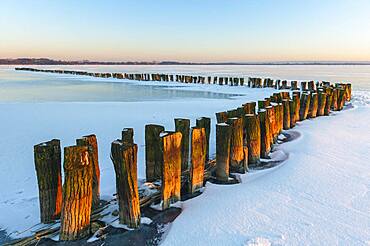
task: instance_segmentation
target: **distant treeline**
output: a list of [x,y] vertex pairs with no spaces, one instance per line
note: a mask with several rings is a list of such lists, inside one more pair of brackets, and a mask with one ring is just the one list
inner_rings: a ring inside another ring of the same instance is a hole
[[370,61],[366,62],[340,62],[342,61],[334,62],[277,62],[189,62],[167,61],[161,61],[159,62],[155,61],[149,62],[145,61],[141,62],[134,62],[130,61],[126,62],[92,61],[85,60],[81,61],[70,61],[56,60],[45,58],[18,58],[16,59],[0,59],[0,65],[370,65]]

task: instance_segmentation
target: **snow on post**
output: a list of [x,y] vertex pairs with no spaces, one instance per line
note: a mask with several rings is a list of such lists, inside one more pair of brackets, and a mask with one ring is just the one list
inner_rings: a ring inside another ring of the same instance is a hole
[[181,196],[181,164],[182,160],[181,155],[181,150],[182,134],[179,132],[164,132],[160,138],[161,139],[163,164],[162,169],[162,210],[169,208],[171,203],[174,203],[180,200]]
[[160,125],[150,124],[145,126],[145,150],[146,172],[146,181],[151,182],[161,179],[162,168],[163,158],[161,152],[161,146],[160,133],[166,129]]
[[81,239],[89,234],[90,228],[90,219],[92,203],[93,166],[92,165],[92,160],[88,146],[72,146],[64,148],[64,169],[65,179],[63,187],[63,200],[61,217],[60,236],[60,240],[65,241]]
[[140,206],[138,189],[137,174],[137,145],[131,142],[125,142],[121,140],[115,140],[111,145],[111,157],[114,167],[116,175],[116,185],[117,197],[119,208],[119,220],[120,224],[124,224],[131,228],[138,228],[140,224]]
[[89,148],[90,154],[89,152],[92,161],[91,161],[93,172],[92,194],[92,206],[93,208],[97,208],[100,204],[100,171],[98,157],[98,146],[97,139],[95,135],[87,135],[89,136],[84,136],[80,139],[77,139],[76,142],[77,146],[88,146]]
[[62,202],[62,191],[61,168],[61,155],[60,140],[54,138],[53,140],[39,144],[34,146],[34,155],[35,167],[37,176],[39,192],[39,196],[40,214],[41,223],[50,223],[59,218],[61,210]]

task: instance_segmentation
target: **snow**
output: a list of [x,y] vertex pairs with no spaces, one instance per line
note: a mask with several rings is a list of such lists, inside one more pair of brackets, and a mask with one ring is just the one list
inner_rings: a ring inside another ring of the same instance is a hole
[[[370,238],[370,160],[369,156],[370,144],[370,106],[356,105],[354,107],[340,112],[335,112],[331,117],[321,117],[299,123],[294,130],[302,133],[298,139],[280,145],[279,149],[289,154],[289,158],[282,164],[274,168],[242,175],[243,182],[237,185],[221,186],[208,183],[203,195],[182,203],[184,210],[172,224],[171,229],[162,245],[324,245],[366,245]],[[354,101],[358,100],[355,92]],[[186,233],[182,232],[186,227]]]
[[[320,117],[300,123],[293,129],[300,133],[299,139],[281,144],[271,157],[277,160],[286,160],[283,164],[267,170],[259,170],[240,176],[242,183],[235,185],[216,185],[207,183],[202,195],[177,205],[182,207],[183,211],[165,234],[163,245],[305,245],[340,244],[363,245],[370,242],[370,169],[369,163],[370,137],[370,91],[353,90],[352,106],[343,111],[334,113],[329,117]],[[159,100],[116,102],[53,102],[34,103],[20,102],[14,103],[0,102],[1,121],[0,134],[0,229],[4,229],[14,237],[23,237],[43,227],[39,222],[39,211],[37,183],[33,160],[33,145],[56,138],[60,139],[63,147],[75,144],[75,139],[93,133],[97,135],[101,173],[101,191],[103,199],[110,199],[115,192],[114,168],[109,156],[111,142],[120,137],[124,127],[134,127],[134,139],[138,146],[138,167],[139,183],[145,176],[144,125],[149,123],[164,125],[167,131],[174,130],[174,118],[182,117],[191,119],[191,125],[195,125],[195,119],[202,117],[211,117],[210,156],[215,154],[215,113],[235,108],[246,102],[260,100],[271,95],[275,90],[211,85],[181,85],[177,83],[137,82],[122,80],[89,78],[83,77],[84,82],[111,81],[122,83],[165,86],[160,90],[201,91],[243,95],[231,98],[226,97],[214,98],[175,98]],[[68,77],[60,75],[46,75],[61,79]],[[113,223],[114,216],[108,216],[106,221]],[[109,211],[117,208],[117,204],[109,207]],[[231,69],[218,74],[233,73]],[[102,72],[108,67],[101,67]]]

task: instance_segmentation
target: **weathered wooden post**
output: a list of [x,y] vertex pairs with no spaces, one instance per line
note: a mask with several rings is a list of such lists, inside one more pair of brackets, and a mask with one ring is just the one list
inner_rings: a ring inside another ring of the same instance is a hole
[[133,143],[133,138],[132,141],[124,142],[121,140],[117,140],[112,143],[111,148],[111,157],[114,167],[116,175],[116,183],[117,197],[119,208],[119,220],[120,224],[126,224],[130,228],[138,228],[140,224],[140,217],[141,219],[138,187],[137,176],[137,145]]
[[277,137],[277,128],[275,116],[275,111],[274,107],[270,106],[269,106],[265,108],[268,115],[269,127],[269,132],[270,144],[274,143],[276,141]]
[[270,151],[270,142],[271,144],[270,137],[270,125],[268,115],[266,109],[262,109],[258,111],[258,113],[260,121],[260,129],[261,143],[260,156],[263,158],[267,158]]
[[316,93],[311,93],[311,97],[309,111],[308,118],[316,118],[318,107],[318,94]]
[[242,105],[244,108],[244,113],[247,114],[256,114],[255,107],[256,109],[256,102],[250,102],[246,103]]
[[182,134],[179,132],[161,132],[162,156],[163,160],[162,175],[162,210],[169,208],[171,203],[175,203],[181,199],[181,162],[182,164],[181,150]]
[[310,104],[310,100],[311,98],[310,94],[304,93],[302,93],[300,101],[300,105],[299,120],[302,121],[306,119],[308,114]]
[[339,110],[338,109],[338,89],[336,88],[334,88],[332,94],[333,95],[332,100],[331,108],[335,111]]
[[88,146],[90,151],[90,156],[92,161],[91,163],[93,171],[92,196],[92,207],[95,208],[99,207],[100,203],[100,171],[98,157],[98,146],[97,139],[95,135],[88,135],[76,140],[76,145],[79,146]]
[[339,91],[338,104],[338,110],[342,110],[344,106],[346,99],[346,93],[345,89],[341,88]]
[[347,97],[347,101],[350,101],[351,99],[352,94],[351,96],[352,89],[351,84],[351,83],[347,83],[346,86]]
[[64,148],[64,169],[65,179],[63,187],[63,200],[61,217],[60,236],[60,240],[64,241],[71,240],[76,240],[84,237],[89,234],[92,199],[92,186],[93,174],[92,159],[90,155],[89,147],[85,146],[72,146]]
[[203,187],[204,177],[204,169],[206,161],[206,144],[207,146],[206,133],[205,128],[196,127],[192,127],[191,136],[191,157],[190,180],[190,189],[189,189],[192,194],[194,193],[202,187]]
[[307,82],[301,82],[301,90],[303,91],[307,91],[308,87],[307,89]]
[[333,97],[332,92],[331,90],[327,90],[326,97],[326,102],[324,111],[324,115],[327,116],[329,115],[331,109],[332,101]]
[[321,91],[319,91],[318,100],[318,105],[317,116],[323,116],[325,112],[326,100],[327,97],[325,92]]
[[243,119],[241,118],[229,118],[227,122],[228,126],[229,124],[231,128],[230,153],[230,171],[232,172],[245,173],[247,166],[246,168],[244,160],[243,137]]
[[229,166],[230,156],[231,134],[231,128],[228,124],[224,123],[221,123],[216,125],[216,176],[217,180],[222,181],[228,181],[229,175]]
[[296,106],[294,114],[295,114],[295,122],[299,121],[300,119],[300,93],[293,93],[293,99],[294,103]]
[[121,139],[122,137],[122,142],[125,144],[134,144],[134,129],[132,128],[125,128],[122,130]]
[[291,90],[298,90],[298,86],[297,81],[291,81]]
[[61,168],[61,155],[60,140],[54,138],[53,140],[39,144],[34,146],[34,155],[35,167],[37,176],[39,192],[39,196],[40,214],[41,223],[50,223],[59,218],[61,210],[62,204],[62,191]]
[[216,117],[217,123],[225,123],[227,121],[228,117],[228,113],[224,111],[225,112],[220,112],[216,113]]
[[290,129],[291,128],[290,123],[291,122],[290,115],[290,107],[289,100],[285,99],[283,101],[283,129],[286,130]]
[[163,161],[161,151],[161,146],[160,133],[164,131],[164,127],[159,125],[150,124],[145,126],[145,148],[146,170],[146,181],[151,182],[161,179],[162,168],[161,170]]
[[182,160],[181,165],[181,171],[184,172],[188,170],[189,168],[189,146],[190,126],[190,120],[188,119],[177,118],[173,121],[175,121],[175,130],[176,132],[180,132],[182,134],[181,149],[181,156]]
[[261,133],[260,126],[259,115],[251,114],[246,114],[245,117],[246,144],[248,149],[248,164],[254,165],[258,165],[260,163],[261,143]]
[[203,117],[196,119],[196,126],[199,128],[203,128],[205,129],[206,141],[206,149],[205,147],[206,155],[206,161],[210,160],[209,159],[209,143],[210,137],[211,123],[211,119],[207,117]]

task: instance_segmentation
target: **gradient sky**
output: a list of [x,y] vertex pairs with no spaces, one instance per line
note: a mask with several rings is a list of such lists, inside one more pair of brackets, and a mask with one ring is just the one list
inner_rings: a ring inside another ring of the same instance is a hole
[[67,60],[79,60],[83,59],[113,61],[127,61],[138,60],[142,61],[165,60],[190,61],[354,61],[370,61],[370,0],[251,0],[141,0],[122,1],[104,0],[0,0],[0,58],[33,57],[46,57]]

